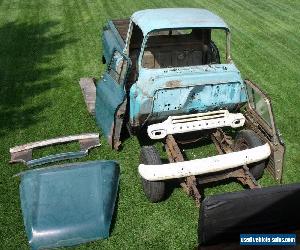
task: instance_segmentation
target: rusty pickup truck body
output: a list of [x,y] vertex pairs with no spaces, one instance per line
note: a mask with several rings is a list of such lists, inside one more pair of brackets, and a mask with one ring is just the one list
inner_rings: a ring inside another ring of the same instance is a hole
[[[266,166],[277,181],[281,182],[284,150],[284,145],[276,128],[270,99],[257,85],[248,80],[244,80],[231,57],[230,45],[231,35],[230,28],[220,17],[205,9],[186,8],[144,9],[134,13],[130,19],[111,20],[103,27],[103,62],[107,66],[104,74],[98,81],[83,79],[81,85],[84,93],[91,93],[86,99],[90,111],[95,114],[97,123],[113,148],[118,149],[121,143],[123,131],[127,129],[130,135],[134,134],[143,139],[147,138],[150,142],[161,141],[164,145],[170,164],[162,164],[159,154],[153,146],[143,146],[141,152],[141,162],[139,169],[145,193],[149,200],[153,202],[162,200],[166,192],[166,180],[177,179],[183,188],[199,202],[200,196],[196,185],[233,177],[252,188],[260,187],[256,181],[262,174]],[[203,137],[211,138],[220,154],[212,157],[187,161],[180,145],[185,144],[191,145]]]

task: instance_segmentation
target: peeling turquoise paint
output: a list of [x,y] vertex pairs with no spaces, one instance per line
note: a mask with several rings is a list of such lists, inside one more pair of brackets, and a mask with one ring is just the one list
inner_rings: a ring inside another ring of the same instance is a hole
[[115,80],[107,73],[105,73],[102,79],[97,83],[96,88],[96,102],[95,107],[96,119],[97,125],[101,128],[104,135],[108,138],[109,142],[113,139],[111,138],[113,131],[115,113],[120,104],[124,101],[125,96],[125,92],[123,86],[115,82]]
[[[231,111],[239,104],[245,103],[247,100],[246,90],[239,71],[233,63],[192,66],[188,67],[152,69],[143,68],[141,62],[144,49],[150,32],[155,30],[176,29],[201,28],[208,29],[225,29],[227,36],[228,62],[230,62],[230,33],[228,25],[219,17],[208,10],[189,8],[167,8],[165,9],[151,9],[139,11],[132,15],[130,22],[133,22],[140,27],[144,35],[140,53],[137,61],[138,81],[121,86],[114,83],[106,73],[103,80],[97,85],[96,116],[97,122],[107,137],[112,141],[112,126],[117,112],[121,104],[127,97],[127,101],[129,108],[129,122],[132,127],[139,127],[143,125],[147,122],[152,123],[166,119],[169,115],[176,115],[224,109]],[[104,53],[105,59],[110,61],[114,50],[123,51],[128,57],[128,43],[126,46],[113,23],[110,20],[104,29],[103,41]],[[128,37],[126,41],[131,41]]]
[[125,44],[118,32],[112,21],[109,21],[106,25],[103,30],[102,39],[103,48],[105,48],[103,51],[103,55],[106,59],[108,63],[109,62],[115,50],[122,51],[123,51]]
[[232,110],[236,105],[247,101],[247,97],[244,84],[239,71],[234,64],[220,64],[218,65],[207,65],[181,68],[163,69],[150,69],[142,68],[140,72],[140,76],[137,82],[131,87],[130,94],[130,120],[132,124],[139,124],[140,117],[147,117],[147,122],[166,119],[169,115],[193,113],[194,112],[204,112],[219,109],[225,109]]

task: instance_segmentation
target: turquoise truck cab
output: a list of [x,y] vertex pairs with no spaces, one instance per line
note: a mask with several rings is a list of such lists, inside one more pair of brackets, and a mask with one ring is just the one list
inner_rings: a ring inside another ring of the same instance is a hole
[[[108,22],[103,31],[103,61],[108,65],[104,75],[96,85],[96,104],[95,109],[97,122],[113,147],[117,149],[120,144],[120,137],[124,122],[132,132],[138,132],[144,127],[164,120],[173,115],[182,115],[221,110],[227,110],[231,112],[238,112],[241,105],[247,101],[247,97],[245,85],[239,71],[231,60],[230,51],[230,29],[221,18],[207,10],[188,8],[169,8],[164,9],[152,9],[135,12],[130,19],[114,20]],[[224,31],[223,49],[225,58],[220,58],[219,49],[212,39],[212,34],[215,30]]]

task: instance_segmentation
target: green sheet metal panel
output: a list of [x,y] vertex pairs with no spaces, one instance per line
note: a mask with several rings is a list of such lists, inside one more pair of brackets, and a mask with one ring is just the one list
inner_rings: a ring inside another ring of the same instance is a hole
[[32,249],[36,249],[49,248],[73,245],[98,239],[103,239],[108,237],[112,217],[117,193],[119,178],[119,165],[114,161],[91,161],[91,162],[68,164],[69,165],[52,166],[47,168],[31,170],[24,172],[21,176],[20,192],[21,204],[25,227],[27,236]]
[[96,120],[97,124],[102,130],[102,132],[106,137],[110,145],[114,144],[113,143],[113,136],[115,121],[115,115],[117,111],[119,106],[123,103],[126,97],[123,85],[118,84],[109,73],[106,72],[101,80],[97,83],[96,88],[96,103],[95,108]]

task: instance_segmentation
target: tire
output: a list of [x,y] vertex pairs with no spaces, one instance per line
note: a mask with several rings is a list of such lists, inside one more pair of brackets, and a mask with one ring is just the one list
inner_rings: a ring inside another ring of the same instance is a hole
[[213,41],[210,41],[210,62],[208,63],[215,64],[220,64],[220,56],[219,51],[216,45]]
[[[141,177],[142,184],[144,193],[150,202],[154,203],[162,201],[165,197],[166,191],[166,183],[163,181],[149,181]],[[162,163],[159,154],[154,146],[143,146],[141,150],[140,157],[140,163],[147,165],[161,165]]]
[[[239,151],[252,148],[263,145],[263,143],[261,140],[254,131],[250,130],[240,130],[235,138],[234,151]],[[266,160],[254,163],[248,165],[250,173],[251,173],[256,180],[258,180],[262,177],[264,172],[264,168],[266,167]]]

